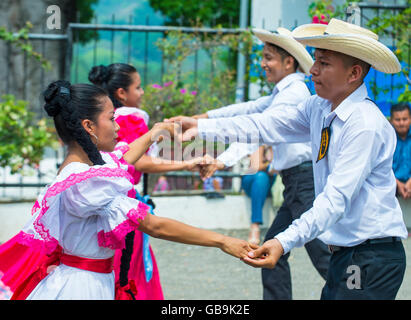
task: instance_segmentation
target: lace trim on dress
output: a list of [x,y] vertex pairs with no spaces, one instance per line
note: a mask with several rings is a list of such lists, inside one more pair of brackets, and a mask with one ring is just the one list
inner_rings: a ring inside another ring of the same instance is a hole
[[58,241],[50,235],[49,231],[40,220],[44,215],[48,211],[49,207],[47,202],[48,198],[54,197],[72,186],[85,180],[99,176],[110,177],[116,177],[125,178],[130,181],[132,178],[128,172],[119,168],[99,167],[101,168],[91,168],[84,172],[72,174],[64,180],[56,183],[49,188],[44,196],[40,207],[37,201],[32,210],[42,209],[33,223],[33,227],[40,237],[40,239],[36,238],[34,235],[23,232],[25,231],[20,232],[19,238],[22,242],[20,243],[32,246],[40,247],[41,251],[47,254],[53,251],[58,244]]
[[144,219],[150,209],[145,203],[139,202],[137,209],[131,209],[127,214],[128,219],[124,221],[111,231],[107,232],[103,230],[98,233],[98,243],[100,247],[106,247],[114,250],[117,249],[123,249],[125,246],[125,237],[128,233],[137,229],[139,225],[138,219]]

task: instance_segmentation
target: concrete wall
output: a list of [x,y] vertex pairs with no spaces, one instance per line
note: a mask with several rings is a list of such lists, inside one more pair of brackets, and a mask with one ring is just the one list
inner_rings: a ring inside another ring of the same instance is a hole
[[[251,202],[247,196],[240,195],[238,196],[227,196],[222,199],[207,199],[202,196],[186,196],[164,197],[157,197],[153,198],[156,204],[155,214],[159,216],[171,218],[198,227],[208,229],[248,229],[250,225]],[[31,216],[31,210],[33,203],[29,202],[22,202],[24,203],[0,204],[0,243],[5,242],[17,233],[24,226]],[[272,207],[272,198],[268,198],[263,209],[263,227],[270,227],[278,208]],[[403,210],[404,220],[406,224],[407,228],[411,228],[411,200],[400,200],[400,204]]]
[[[159,197],[153,198],[156,205],[155,213],[159,216],[171,218],[198,227],[209,229],[244,229],[249,228],[250,222],[251,202],[246,196],[227,196],[223,199],[207,199],[202,196],[179,196],[177,197]],[[20,202],[22,203],[0,204],[0,243],[5,242],[19,232],[31,217],[32,202]],[[263,211],[264,226],[270,225],[275,215],[275,211],[272,206],[271,198],[267,198]]]

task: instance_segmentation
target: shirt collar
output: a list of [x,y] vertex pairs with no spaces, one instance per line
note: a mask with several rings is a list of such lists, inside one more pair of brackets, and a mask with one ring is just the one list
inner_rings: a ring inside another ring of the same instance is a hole
[[345,122],[355,109],[356,108],[356,104],[355,103],[363,101],[367,98],[368,94],[367,89],[364,83],[353,92],[345,99],[343,101],[335,110],[335,114],[343,121]]
[[276,84],[273,90],[273,92],[277,92],[281,91],[285,88],[290,84],[295,81],[304,81],[305,75],[302,73],[294,73],[290,74],[285,77]]

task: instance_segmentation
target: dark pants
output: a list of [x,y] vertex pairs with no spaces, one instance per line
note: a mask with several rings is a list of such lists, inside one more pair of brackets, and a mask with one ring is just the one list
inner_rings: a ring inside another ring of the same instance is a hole
[[[291,224],[293,220],[297,219],[305,212],[312,207],[315,196],[312,166],[309,162],[281,172],[282,180],[285,188],[283,193],[284,201],[265,237],[265,241],[272,239],[279,233],[285,230]],[[264,300],[292,300],[292,289],[290,269],[288,261],[289,253],[280,258],[274,269],[262,269],[263,297]],[[330,257],[330,253],[327,246],[321,240],[315,239],[305,244],[306,250],[314,266],[322,277],[326,280]]]
[[365,299],[378,300],[394,300],[403,280],[406,266],[405,252],[401,241],[387,243],[363,244],[353,247],[344,248],[334,253],[331,257],[328,278],[322,292],[321,299],[326,300],[361,300]]

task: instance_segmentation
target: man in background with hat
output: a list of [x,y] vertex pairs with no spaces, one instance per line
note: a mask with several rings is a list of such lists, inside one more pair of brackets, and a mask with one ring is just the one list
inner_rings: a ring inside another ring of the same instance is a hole
[[[313,62],[312,58],[303,45],[296,41],[289,30],[280,27],[274,32],[256,28],[252,31],[264,44],[261,65],[268,82],[275,83],[272,93],[253,101],[235,104],[212,110],[193,117],[197,119],[208,118],[212,119],[223,118],[256,113],[265,114],[270,112],[275,113],[277,108],[284,106],[288,108],[296,108],[298,104],[311,96],[310,92],[304,81],[304,74],[308,75]],[[312,206],[314,198],[314,187],[311,150],[311,146],[309,142],[301,143],[282,143],[273,145],[273,160],[270,167],[280,173],[284,186],[284,201],[265,236],[265,241],[271,239],[277,234],[285,230],[291,223]],[[263,298],[267,300],[292,300],[292,289],[290,269],[288,261],[289,252],[281,257],[275,269],[262,268]],[[231,143],[228,149],[217,157],[214,166],[208,165],[205,172],[200,172],[204,178],[208,178],[217,170],[232,166],[245,156],[250,154],[258,149],[258,139],[256,143]],[[326,279],[330,255],[328,248],[323,242],[316,238],[304,245],[313,264],[323,279]]]
[[257,135],[261,143],[271,144],[278,143],[311,141],[314,166],[315,198],[312,208],[306,211],[285,230],[250,253],[243,261],[254,267],[273,268],[279,259],[294,247],[301,246],[317,237],[328,245],[332,254],[326,283],[322,291],[321,299],[395,299],[403,279],[406,265],[405,254],[401,239],[407,238],[407,231],[398,201],[395,196],[396,184],[392,166],[396,137],[394,129],[378,108],[368,97],[367,90],[363,80],[371,66],[385,73],[398,73],[401,68],[397,58],[387,47],[378,41],[378,36],[369,30],[333,18],[328,25],[312,24],[300,26],[293,31],[293,36],[301,43],[316,48],[314,64],[310,70],[317,95],[312,96],[295,108],[282,108],[269,116],[257,114],[224,119],[182,119],[184,141],[197,134],[206,139],[239,138],[242,142],[247,135]]

